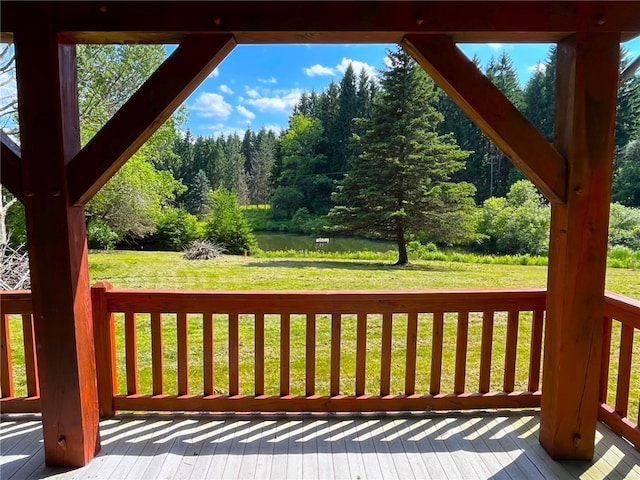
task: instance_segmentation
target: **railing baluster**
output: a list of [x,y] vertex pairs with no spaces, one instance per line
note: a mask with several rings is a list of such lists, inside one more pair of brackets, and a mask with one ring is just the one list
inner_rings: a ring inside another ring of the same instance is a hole
[[519,311],[509,311],[508,315],[506,339],[504,377],[503,392],[513,392],[515,387],[515,378],[518,334],[519,318]]
[[418,314],[417,312],[409,312],[407,319],[407,332],[406,355],[405,382],[405,395],[413,395],[415,392],[416,366],[417,348],[417,336]]
[[533,392],[539,390],[540,370],[542,351],[543,326],[544,318],[544,311],[538,310],[533,312],[530,354],[529,376],[528,385],[528,391]]
[[9,326],[9,315],[3,314],[0,323],[0,387],[2,390],[2,398],[14,397],[13,367],[12,363],[11,352],[10,331]]
[[341,346],[341,314],[333,312],[331,322],[331,354],[330,377],[330,395],[333,396],[339,395],[340,391],[340,368]]
[[460,311],[458,314],[456,348],[455,376],[454,389],[455,394],[461,394],[465,392],[466,369],[468,334],[469,312],[465,311]]
[[316,352],[316,315],[308,312],[306,320],[306,396],[310,396],[315,394],[315,390]]
[[204,396],[214,395],[214,357],[213,336],[214,320],[213,313],[210,311],[205,311],[202,316],[203,322],[203,377]]
[[125,361],[126,367],[127,395],[138,394],[138,382],[137,375],[138,371],[137,362],[137,338],[135,313],[128,311],[125,314]]
[[366,339],[367,331],[367,313],[357,313],[357,326],[356,349],[356,362],[355,395],[360,396],[364,395],[365,391],[366,369],[366,347],[367,343]]
[[228,326],[229,332],[228,336],[229,346],[229,395],[234,396],[239,394],[239,319],[237,313],[230,313],[228,319]]
[[393,316],[391,312],[385,312],[383,316],[382,330],[381,361],[380,395],[384,396],[390,394],[391,368],[392,331]]
[[611,349],[612,327],[612,319],[609,317],[603,317],[603,328],[602,353],[600,373],[599,400],[602,403],[607,403],[610,361]]
[[628,404],[630,385],[632,359],[634,327],[626,323],[622,323],[618,372],[615,409],[617,413],[624,417],[628,414]]
[[440,393],[442,365],[443,343],[444,317],[444,312],[434,312],[433,315],[432,351],[430,385],[430,394],[435,395]]
[[151,316],[152,368],[153,395],[160,395],[164,393],[163,370],[163,349],[162,326],[162,320],[160,312],[152,312]]
[[494,320],[494,312],[490,310],[483,311],[482,327],[481,350],[480,372],[479,379],[479,393],[488,393],[490,390],[492,356]]
[[39,396],[39,386],[36,353],[36,348],[33,324],[33,318],[31,314],[23,314],[22,317],[24,344],[25,365],[27,385],[27,393],[29,397]]
[[255,331],[255,383],[255,396],[264,395],[264,376],[265,354],[265,326],[264,313],[255,313],[255,326],[254,324]]
[[187,395],[188,393],[188,341],[188,322],[186,312],[179,312],[177,315],[177,359],[178,381],[178,395]]
[[115,315],[109,308],[107,294],[113,287],[109,282],[103,281],[95,284],[91,289],[93,327],[95,342],[96,369],[100,417],[110,417],[115,414],[114,403],[114,396],[118,393],[116,355]]
[[290,395],[290,314],[281,314],[280,348],[280,396]]

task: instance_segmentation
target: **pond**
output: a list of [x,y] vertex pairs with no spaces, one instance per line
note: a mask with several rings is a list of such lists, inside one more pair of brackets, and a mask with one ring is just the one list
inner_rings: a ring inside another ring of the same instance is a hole
[[353,237],[329,237],[329,242],[321,246],[316,244],[316,236],[290,234],[266,232],[254,232],[260,248],[265,251],[288,250],[294,250],[298,251],[305,250],[319,250],[335,252],[351,252],[362,251],[385,252],[389,250],[394,250],[396,247],[395,242],[375,240]]

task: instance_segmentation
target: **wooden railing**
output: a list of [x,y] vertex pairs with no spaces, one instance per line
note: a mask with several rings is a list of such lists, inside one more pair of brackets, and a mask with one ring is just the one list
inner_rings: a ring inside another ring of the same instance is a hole
[[[1,394],[0,407],[0,413],[34,413],[40,411],[39,387],[37,365],[36,348],[33,324],[31,301],[31,295],[29,291],[0,292],[0,390]],[[20,358],[15,358],[12,348],[12,332],[16,341],[21,336],[21,348],[16,348]],[[26,387],[17,392],[14,380],[14,374],[20,374],[23,378],[22,384]],[[10,328],[10,322],[14,324],[16,328]]]
[[[635,422],[628,418],[631,395],[634,395],[640,405],[640,369],[637,368],[640,363],[640,338],[636,337],[634,350],[634,331],[640,331],[640,302],[617,294],[607,293],[605,298],[603,348],[603,360],[601,366],[599,419],[610,426],[619,435],[626,438],[640,451],[640,406],[635,413]],[[610,385],[615,386],[615,392],[609,390]],[[608,404],[609,400],[613,400],[612,405]]]
[[[397,292],[201,292],[114,290],[106,283],[92,288],[101,414],[108,416],[118,410],[225,411],[379,411],[521,407],[538,406],[545,291],[540,289],[516,290]],[[116,338],[124,338],[123,345],[116,345]],[[124,372],[124,381],[118,382],[119,372]],[[503,347],[493,349],[502,337]],[[194,387],[192,377],[202,378]]]

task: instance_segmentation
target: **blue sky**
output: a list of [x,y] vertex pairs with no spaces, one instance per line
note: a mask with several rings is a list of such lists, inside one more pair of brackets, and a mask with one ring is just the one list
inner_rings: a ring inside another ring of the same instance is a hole
[[[263,126],[276,130],[286,128],[289,115],[302,92],[323,91],[332,79],[338,82],[350,60],[357,72],[363,67],[372,73],[384,68],[385,51],[395,45],[238,45],[221,63],[218,67],[198,88],[185,103],[189,114],[187,126],[194,135],[215,136],[237,132],[242,134],[248,126],[257,131]],[[512,59],[523,87],[538,64],[546,59],[550,44],[459,44],[460,48],[471,58],[475,53],[480,57],[483,69],[492,56],[496,57],[505,50]],[[640,37],[624,45],[632,59],[640,55]]]

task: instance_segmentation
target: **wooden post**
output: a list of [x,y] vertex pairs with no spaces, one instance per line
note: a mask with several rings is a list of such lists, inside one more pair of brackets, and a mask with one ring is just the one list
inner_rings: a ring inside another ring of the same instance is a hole
[[64,42],[47,24],[50,6],[34,6],[33,17],[14,33],[18,90],[24,199],[28,248],[30,260],[35,334],[40,382],[45,461],[48,465],[65,466],[83,466],[91,460],[99,449],[97,385],[87,255],[84,208],[72,205],[69,199],[66,177],[66,165],[80,149],[75,46]]
[[91,289],[96,359],[99,411],[101,417],[112,417],[115,413],[113,401],[117,386],[116,380],[115,349],[114,316],[108,311],[106,295],[113,286],[108,282],[102,281],[95,284]]
[[603,310],[609,210],[611,189],[619,54],[619,35],[606,33],[579,33],[558,43],[556,111],[556,147],[568,161],[567,203],[552,204],[547,303],[548,320],[546,324],[543,387],[541,414],[540,442],[554,459],[589,459],[593,458],[598,405],[599,381],[603,331]]

